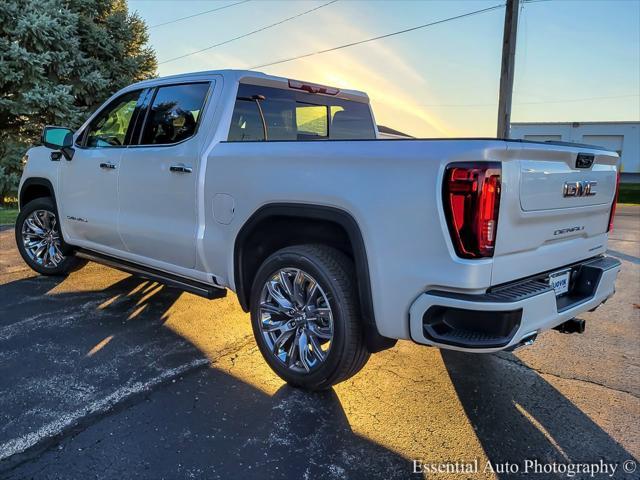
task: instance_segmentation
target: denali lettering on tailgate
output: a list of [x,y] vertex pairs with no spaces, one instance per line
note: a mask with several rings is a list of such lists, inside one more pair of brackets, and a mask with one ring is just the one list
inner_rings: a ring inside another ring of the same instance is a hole
[[554,236],[584,230],[585,226],[576,226],[574,227],[570,227],[557,230],[554,231]]

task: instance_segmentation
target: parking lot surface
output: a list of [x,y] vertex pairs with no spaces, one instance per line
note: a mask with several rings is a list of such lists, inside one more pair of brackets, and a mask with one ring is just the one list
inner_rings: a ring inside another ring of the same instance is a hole
[[[266,366],[253,342],[248,315],[241,311],[232,292],[226,298],[209,301],[91,263],[64,279],[38,277],[21,262],[14,244],[12,228],[0,232],[0,479],[36,478],[257,478],[421,478],[413,472],[414,460],[429,464],[478,463],[477,474],[429,474],[430,478],[568,478],[563,473],[524,474],[525,460],[560,464],[603,461],[620,465],[613,478],[638,478],[638,472],[624,473],[622,463],[640,458],[640,208],[621,207],[608,252],[624,262],[615,297],[594,312],[583,315],[588,327],[584,335],[543,332],[533,346],[510,353],[479,355],[442,351],[402,341],[393,349],[374,355],[359,375],[327,392],[311,394],[288,387]],[[520,469],[509,475],[485,468],[488,461],[494,466],[510,462]]]

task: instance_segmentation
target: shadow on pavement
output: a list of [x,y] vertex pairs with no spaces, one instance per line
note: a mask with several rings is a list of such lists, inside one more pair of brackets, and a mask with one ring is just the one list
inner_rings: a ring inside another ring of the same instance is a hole
[[[520,364],[512,354],[488,355],[470,354],[453,351],[441,351],[442,357],[449,375],[466,414],[474,429],[489,460],[494,464],[509,462],[521,464],[520,475],[498,475],[499,478],[532,478],[523,473],[525,459],[537,460],[541,463],[592,463],[600,461],[619,463],[635,458],[570,401],[536,372]],[[566,474],[543,474],[543,478],[567,478]],[[632,478],[632,474],[626,477],[619,466],[615,478]]]
[[138,389],[167,370],[178,367],[203,356],[189,342],[179,338],[163,327],[166,311],[178,299],[180,292],[128,276],[100,291],[46,294],[62,282],[59,278],[33,277],[0,286],[0,304],[2,308],[0,327],[0,361],[3,371],[0,377],[0,459],[34,442],[30,436],[46,437],[60,428],[60,424],[71,423],[105,406],[104,402],[116,402],[119,396]]
[[[0,285],[0,457],[38,437],[31,453],[0,462],[1,478],[256,478],[408,478],[412,469],[411,460],[353,431],[335,391],[313,394],[283,386],[272,396],[220,368],[192,369],[208,362],[203,350],[168,326],[170,311],[182,292],[132,277],[123,278],[100,290],[65,291],[59,280],[37,276]],[[517,364],[514,356],[475,355],[443,350],[441,356],[465,415],[455,415],[450,422],[470,422],[487,457],[495,464],[536,459],[542,462],[620,462],[634,458],[584,413],[533,370]],[[230,321],[222,299],[207,303],[205,312],[223,311],[214,319],[197,317],[195,331],[213,321],[201,335],[214,334]],[[429,449],[439,441],[438,431],[423,434],[421,448]],[[189,316],[203,315],[193,300],[183,308]],[[98,415],[106,397],[113,403]],[[88,280],[88,275],[74,277],[76,283]],[[67,421],[62,436],[56,427]],[[403,398],[397,398],[397,410],[402,410]],[[436,418],[439,414],[427,411],[423,416]],[[183,371],[192,373],[172,382]],[[514,475],[497,475],[502,478],[518,478]],[[538,478],[555,478],[547,473]]]
[[[3,478],[182,478],[191,476],[209,478],[364,478],[384,472],[385,478],[405,478],[411,470],[411,461],[353,432],[335,392],[309,394],[283,385],[273,397],[233,376],[213,368],[200,369],[163,388],[144,392],[99,419],[91,413],[117,392],[130,392],[168,371],[206,358],[195,345],[165,326],[169,310],[182,292],[128,276],[102,290],[48,294],[61,280],[43,277],[35,277],[0,285],[0,302],[3,312],[0,328],[0,357],[3,373],[0,377],[0,454],[9,453],[35,433],[42,436],[28,454],[19,454],[0,463]],[[47,436],[62,421],[73,420],[62,435]]]
[[310,394],[284,386],[271,396],[219,370],[211,369],[189,376],[170,388],[157,391],[148,399],[116,415],[106,417],[97,428],[88,429],[64,444],[64,449],[51,449],[35,462],[25,464],[10,473],[7,478],[39,478],[44,469],[51,478],[87,478],[99,471],[106,472],[105,478],[126,478],[317,479],[407,478],[410,471],[410,461],[352,432],[338,398],[333,391],[316,394]]
[[608,249],[607,252],[608,254],[613,256],[621,260],[625,260],[634,264],[639,265],[640,265],[640,259],[639,257],[623,253],[616,250]]

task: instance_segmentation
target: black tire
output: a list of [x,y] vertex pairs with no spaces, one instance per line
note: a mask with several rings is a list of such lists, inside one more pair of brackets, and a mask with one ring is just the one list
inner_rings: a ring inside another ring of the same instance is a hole
[[[74,256],[72,247],[65,243],[60,230],[57,209],[53,200],[49,197],[41,197],[28,202],[20,211],[16,221],[15,232],[16,245],[22,258],[31,269],[43,275],[52,276],[63,276],[83,266],[87,262]],[[37,262],[28,253],[23,240],[23,228],[25,220],[36,210],[44,210],[54,215],[56,219],[56,225],[53,230],[60,236],[60,249],[63,255],[63,260],[59,262],[56,266],[48,266]]]
[[[254,335],[263,357],[275,373],[292,386],[300,387],[311,390],[321,390],[326,389],[353,376],[363,368],[370,355],[365,345],[360,316],[353,262],[340,251],[323,245],[299,245],[281,249],[266,259],[259,269],[254,280],[251,293],[251,318]],[[326,295],[333,314],[333,337],[325,360],[308,372],[297,372],[288,367],[272,352],[263,335],[261,327],[260,301],[263,289],[267,281],[283,268],[293,268],[302,270],[313,277]]]

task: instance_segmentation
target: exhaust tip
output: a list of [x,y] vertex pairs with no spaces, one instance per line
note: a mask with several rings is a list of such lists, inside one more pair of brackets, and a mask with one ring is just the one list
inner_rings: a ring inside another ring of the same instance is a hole
[[537,332],[534,332],[529,334],[524,337],[516,344],[512,346],[505,349],[505,351],[510,352],[512,352],[520,348],[532,345],[535,341],[537,337]]
[[586,326],[585,320],[579,319],[574,318],[567,321],[553,328],[562,333],[569,334],[573,333],[577,333],[581,334],[584,333]]

